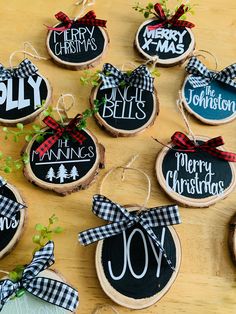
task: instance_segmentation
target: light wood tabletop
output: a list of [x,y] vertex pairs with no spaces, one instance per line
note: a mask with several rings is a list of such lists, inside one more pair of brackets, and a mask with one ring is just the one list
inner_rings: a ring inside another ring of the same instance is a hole
[[[95,254],[96,244],[83,248],[77,241],[78,232],[104,223],[91,213],[92,196],[99,191],[102,176],[112,167],[126,164],[134,154],[139,154],[139,158],[134,162],[134,166],[144,170],[151,177],[152,189],[148,207],[173,203],[161,189],[157,182],[155,174],[155,159],[162,147],[150,137],[156,137],[161,141],[167,143],[175,130],[186,132],[185,125],[176,105],[176,100],[185,76],[184,66],[176,66],[171,68],[159,68],[161,76],[154,80],[160,102],[160,113],[152,127],[136,137],[124,138],[113,138],[99,128],[92,117],[88,123],[88,128],[94,132],[99,140],[106,147],[106,170],[101,171],[96,182],[87,190],[81,191],[62,197],[34,186],[27,181],[21,171],[4,176],[19,189],[28,207],[28,217],[23,236],[13,251],[0,261],[0,268],[8,270],[17,264],[25,264],[30,260],[33,248],[32,237],[36,223],[47,223],[47,218],[54,213],[60,218],[60,225],[65,228],[65,232],[55,237],[55,267],[79,291],[80,303],[77,313],[89,314],[100,304],[112,304],[120,314],[134,312],[114,304],[104,293],[98,281],[95,269]],[[182,262],[179,275],[168,293],[157,304],[138,312],[145,314],[196,313],[213,314],[236,314],[236,300],[235,267],[230,258],[227,244],[228,224],[236,209],[236,191],[209,208],[179,208],[183,223],[175,228],[180,238],[182,247]],[[8,66],[9,56],[13,51],[21,49],[23,42],[30,41],[42,56],[48,56],[45,44],[47,32],[45,25],[55,25],[54,14],[61,10],[72,17],[76,16],[80,9],[74,5],[73,1],[63,0],[32,1],[26,0],[1,1],[0,6],[1,15],[0,62]],[[196,49],[208,50],[217,57],[219,70],[235,62],[236,52],[236,2],[232,0],[198,0],[195,15],[188,18],[197,25],[193,30],[196,40]],[[94,7],[98,18],[107,19],[107,27],[110,38],[110,46],[101,64],[95,68],[101,70],[103,62],[109,62],[119,67],[123,64],[140,58],[134,49],[133,44],[136,31],[145,18],[132,9],[134,1],[126,0],[98,1]],[[39,68],[41,73],[50,80],[53,90],[53,105],[61,93],[73,93],[79,102],[69,113],[71,117],[89,107],[90,86],[80,86],[81,72],[60,68],[51,61],[42,61],[32,60]],[[142,176],[135,173],[127,174],[126,180],[121,184],[119,171],[104,185],[104,194],[122,204],[142,203],[146,195],[146,186]],[[228,151],[236,151],[236,120],[221,126],[208,126],[188,115],[194,134],[212,137],[223,135]],[[6,154],[18,159],[24,140],[16,144],[11,141],[4,142],[4,133],[0,130],[1,150]],[[208,55],[204,61],[208,67],[214,68],[214,59]],[[19,55],[14,60],[15,64],[19,63],[24,57]],[[104,313],[111,313],[111,310],[105,310]]]

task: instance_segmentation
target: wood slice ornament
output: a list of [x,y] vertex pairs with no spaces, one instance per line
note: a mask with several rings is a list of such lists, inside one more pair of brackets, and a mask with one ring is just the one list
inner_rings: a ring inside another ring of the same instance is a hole
[[156,64],[160,66],[167,67],[173,66],[182,63],[193,51],[195,47],[195,41],[194,36],[191,30],[195,25],[191,23],[180,19],[182,15],[186,12],[187,8],[182,4],[172,17],[168,18],[165,13],[160,3],[154,5],[155,14],[153,11],[155,18],[149,19],[141,24],[136,34],[135,41],[135,47],[141,55],[147,59],[156,60]]
[[200,62],[196,57],[192,57],[187,65],[186,70],[189,74],[184,81],[182,89],[182,97],[185,108],[198,119],[204,123],[212,125],[217,125],[229,122],[236,118],[236,84],[235,80],[236,74],[236,64],[233,64],[220,71],[212,71],[207,69],[205,65]]
[[96,19],[96,15],[94,11],[89,11],[85,16],[71,20],[65,13],[61,12],[58,13],[54,16],[61,22],[53,27],[48,27],[49,31],[47,37],[46,46],[49,54],[56,63],[60,66],[68,68],[68,69],[77,70],[85,69],[96,66],[100,61],[104,54],[108,46],[109,40],[108,34],[105,28],[107,24],[105,20]]
[[47,79],[39,73],[38,68],[28,59],[24,59],[19,65],[18,67],[12,68],[6,68],[0,64],[0,124],[8,126],[14,126],[18,123],[26,124],[32,122],[48,105],[51,99],[51,94],[52,94],[50,85]]
[[38,186],[55,192],[62,195],[66,195],[79,190],[88,188],[91,183],[93,183],[100,169],[104,168],[105,150],[104,146],[100,144],[94,134],[86,128],[78,131],[77,126],[82,118],[80,114],[66,123],[60,124],[50,117],[46,117],[43,121],[49,127],[43,128],[44,143],[39,143],[35,135],[23,151],[29,155],[30,162],[24,166],[24,174],[28,180]]
[[[175,230],[171,225],[180,223],[180,219],[177,205],[158,207],[149,209],[145,207],[135,206],[122,206],[110,200],[102,195],[95,195],[93,199],[93,206],[92,210],[94,214],[110,223],[107,225],[84,231],[79,234],[79,240],[83,246],[98,241],[96,252],[96,268],[99,281],[105,293],[115,302],[125,307],[135,309],[140,309],[148,307],[157,302],[170,288],[178,274],[181,260],[181,250],[180,241]],[[125,167],[124,169],[138,170],[137,169]]]
[[19,240],[23,232],[25,222],[26,218],[26,207],[22,198],[16,187],[7,182],[0,176],[0,259],[2,258],[12,250]]
[[123,72],[113,66],[112,64],[105,63],[101,75],[101,81],[99,85],[93,88],[90,98],[91,107],[93,105],[95,100],[100,100],[105,99],[105,103],[101,106],[95,115],[95,119],[100,126],[110,134],[115,137],[123,136],[124,137],[137,135],[153,124],[159,112],[159,102],[156,91],[153,84],[154,79],[145,65],[141,65],[133,71]]
[[158,182],[166,193],[173,199],[184,206],[195,207],[207,207],[224,198],[233,191],[236,185],[235,165],[232,163],[236,161],[236,154],[227,152],[222,148],[215,148],[224,144],[222,137],[218,137],[211,139],[200,136],[195,136],[195,141],[191,140],[184,134],[180,132],[175,132],[171,138],[172,142],[161,150],[157,157],[156,164],[156,173]]
[[62,275],[55,271],[47,268],[54,263],[54,256],[49,254],[53,252],[53,242],[50,241],[39,251],[34,254],[34,258],[30,264],[25,266],[22,279],[14,283],[6,278],[0,281],[0,305],[0,311],[4,314],[10,313],[29,314],[39,314],[43,313],[52,314],[75,313],[76,309],[78,306],[78,292],[72,286],[68,285]]
[[236,212],[233,217],[231,219],[229,225],[229,232],[228,243],[231,256],[232,260],[236,267]]

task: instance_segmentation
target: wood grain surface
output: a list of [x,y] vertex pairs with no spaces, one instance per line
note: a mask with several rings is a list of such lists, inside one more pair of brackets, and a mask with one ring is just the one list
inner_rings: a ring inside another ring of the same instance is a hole
[[[180,208],[183,224],[176,227],[181,240],[183,257],[179,276],[169,292],[156,305],[138,312],[145,314],[195,313],[212,314],[232,314],[236,312],[235,291],[235,267],[230,258],[227,245],[228,223],[236,208],[236,191],[229,196],[208,209]],[[114,304],[102,291],[96,275],[94,258],[96,245],[83,248],[77,241],[78,232],[104,223],[91,213],[91,204],[92,196],[99,191],[99,184],[105,171],[102,170],[96,183],[87,190],[75,193],[64,198],[31,185],[20,172],[5,176],[10,182],[18,187],[28,205],[28,220],[23,237],[12,253],[0,261],[0,268],[8,270],[17,264],[23,264],[30,260],[33,247],[32,239],[34,224],[41,222],[46,224],[49,216],[54,213],[60,218],[60,223],[66,229],[63,235],[59,235],[55,240],[56,267],[68,281],[78,288],[80,296],[80,305],[77,313],[89,314],[100,304]],[[167,142],[176,130],[186,131],[180,114],[176,106],[176,97],[184,79],[185,73],[183,66],[177,66],[173,68],[160,69],[161,76],[156,81],[155,85],[157,89],[160,102],[160,113],[154,125],[144,133],[134,138],[113,138],[99,128],[92,118],[89,122],[89,129],[95,133],[98,139],[106,148],[106,168],[124,164],[136,153],[140,155],[134,166],[140,167],[150,175],[152,183],[152,191],[149,206],[168,204],[173,203],[157,184],[154,167],[156,156],[162,147],[153,140],[151,136],[157,137],[160,141]],[[0,5],[1,15],[0,62],[7,66],[10,53],[20,49],[24,41],[30,41],[41,55],[47,55],[45,44],[47,32],[44,24],[55,25],[54,14],[61,10],[72,17],[78,15],[79,8],[73,5],[73,1],[38,0],[34,1],[24,0],[5,1],[1,0]],[[219,70],[236,61],[236,0],[197,0],[196,15],[190,18],[196,25],[193,31],[196,37],[196,48],[208,50],[218,58]],[[123,63],[139,58],[133,47],[134,37],[137,29],[143,21],[143,17],[131,8],[135,1],[120,0],[106,1],[98,0],[94,8],[98,18],[108,19],[107,25],[111,42],[104,60],[120,67]],[[80,103],[71,110],[71,117],[89,107],[90,86],[80,86],[80,72],[72,71],[58,67],[51,61],[34,61],[43,75],[52,83],[54,104],[61,93],[73,93]],[[145,185],[142,177],[134,173],[127,174],[125,183],[121,184],[119,171],[105,185],[103,194],[123,204],[142,203],[146,195]],[[222,135],[225,140],[228,150],[236,152],[236,120],[222,126],[206,126],[189,115],[192,128],[196,134],[211,137]],[[17,159],[24,142],[16,144],[9,141],[5,143],[2,131],[0,131],[1,150]],[[133,312],[134,311],[114,305],[120,314]],[[207,66],[214,68],[214,59],[208,56],[205,61]],[[17,56],[14,61],[16,66],[23,57]],[[111,313],[110,309],[101,313]],[[96,68],[101,69],[102,65]]]

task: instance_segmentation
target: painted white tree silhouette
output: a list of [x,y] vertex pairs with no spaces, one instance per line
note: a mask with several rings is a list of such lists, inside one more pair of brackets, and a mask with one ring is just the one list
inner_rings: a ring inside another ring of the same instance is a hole
[[48,178],[50,182],[52,182],[54,177],[55,178],[56,178],[54,170],[52,167],[50,167],[47,173],[46,178],[47,180]]
[[78,171],[76,167],[77,166],[73,166],[72,170],[71,168],[70,177],[72,177],[74,181],[75,180],[77,179],[75,178],[79,176]]
[[61,164],[58,170],[57,174],[57,178],[61,179],[60,180],[60,183],[63,183],[65,178],[68,178],[68,174],[67,170],[63,164]]

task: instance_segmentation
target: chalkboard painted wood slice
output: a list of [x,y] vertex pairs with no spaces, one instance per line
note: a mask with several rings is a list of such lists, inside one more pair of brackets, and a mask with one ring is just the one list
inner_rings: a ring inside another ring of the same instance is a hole
[[[22,208],[19,212],[17,212],[14,221],[12,218],[11,220],[4,216],[0,215],[0,259],[10,252],[18,242],[23,232],[26,218],[26,208]],[[14,201],[18,202],[23,205],[25,204],[20,194],[16,188],[16,187],[8,183],[0,188],[0,194]]]
[[[1,312],[3,314],[15,313],[20,314],[33,314],[31,313],[38,314],[44,313],[51,314],[60,314],[71,313],[70,311],[57,306],[47,302],[25,291],[25,293],[23,296],[15,298],[6,302]],[[46,270],[42,272],[37,276],[53,279],[61,282],[65,282],[65,279],[58,272],[51,270]]]
[[[81,144],[74,140],[69,138],[69,140],[59,139],[41,158],[36,150],[40,145],[36,140],[35,136],[24,150],[30,156],[30,162],[24,166],[24,174],[29,181],[45,189],[52,190],[59,194],[64,195],[83,189],[88,188],[94,181],[100,169],[104,168],[105,150],[103,146],[90,131],[86,129],[79,132],[86,137],[85,141]],[[46,139],[53,134],[48,134],[43,138]],[[47,131],[50,129],[46,128],[43,130]]]
[[7,126],[14,126],[18,123],[28,124],[35,120],[38,115],[49,105],[52,95],[52,89],[48,81],[44,76],[38,72],[33,75],[25,78],[14,77],[0,82],[0,124]]
[[183,103],[186,109],[197,118],[201,121],[207,124],[213,125],[217,125],[226,123],[231,121],[236,118],[236,92],[235,88],[227,84],[223,83],[218,80],[212,80],[207,86],[201,87],[194,87],[190,84],[189,79],[192,75],[188,75],[185,80],[182,89],[182,95]]
[[[157,156],[156,165],[156,173],[158,182],[166,193],[173,199],[184,206],[195,207],[207,207],[224,198],[233,191],[236,185],[235,166],[233,163],[225,161],[211,155],[207,152],[200,150],[193,152],[176,151],[166,147],[164,147]],[[197,136],[197,144],[201,144],[209,139],[209,138]],[[169,146],[175,149],[179,149],[170,143]]]
[[229,225],[229,236],[228,241],[231,257],[236,267],[236,212],[233,217],[231,219]]
[[141,132],[145,131],[145,129],[153,125],[159,112],[159,102],[156,89],[154,89],[154,93],[149,91],[140,89],[133,86],[113,88],[101,90],[102,83],[93,89],[90,97],[90,101],[92,108],[95,99],[102,100],[104,97],[106,100],[105,104],[101,105],[98,112],[95,116],[96,122],[105,130],[114,137],[123,137],[134,136]]
[[[162,298],[165,293],[169,290],[177,277],[181,262],[181,248],[180,241],[176,232],[172,226],[166,227],[161,227],[151,228],[161,241],[167,254],[170,259],[175,270],[173,271],[162,256],[157,247],[142,229],[136,225],[128,229],[122,233],[98,242],[96,253],[96,268],[98,277],[101,285],[105,293],[115,302],[125,307],[135,309],[140,309],[148,307],[152,305]],[[129,207],[130,210],[138,210],[134,207]]]
[[157,65],[165,67],[173,66],[184,62],[189,55],[191,55],[195,47],[195,41],[193,33],[190,28],[176,27],[171,26],[167,27],[158,28],[153,30],[149,30],[148,27],[157,24],[158,20],[156,19],[150,19],[141,24],[136,34],[135,41],[135,46],[139,53],[144,57],[151,60],[155,60],[157,56],[158,58]]
[[[108,47],[109,41],[109,36],[107,30],[103,27],[99,26],[81,25],[80,26],[75,20],[72,25],[68,30],[62,31],[50,30],[47,37],[46,44],[47,49],[49,54],[52,58],[54,62],[63,67],[73,70],[79,70],[94,67],[99,64],[106,51]],[[53,27],[59,28],[63,26],[63,23],[60,23]]]

